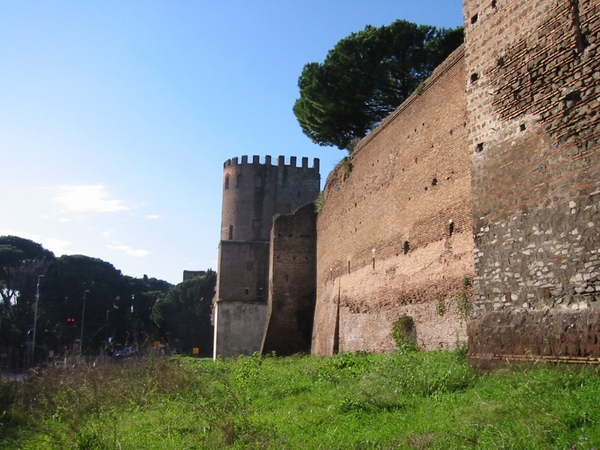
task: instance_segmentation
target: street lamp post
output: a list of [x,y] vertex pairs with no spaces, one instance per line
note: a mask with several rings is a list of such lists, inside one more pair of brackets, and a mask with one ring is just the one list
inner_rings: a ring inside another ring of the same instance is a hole
[[83,340],[84,322],[85,314],[86,296],[89,291],[90,290],[86,290],[84,291],[83,300],[82,317],[81,322],[80,343],[80,355],[82,354],[83,346]]
[[36,297],[34,313],[34,324],[33,328],[32,349],[32,359],[34,363],[35,361],[35,352],[36,332],[37,326],[38,306],[40,294],[39,291],[40,284],[40,280],[45,276],[43,274],[38,276],[37,280],[36,291]]

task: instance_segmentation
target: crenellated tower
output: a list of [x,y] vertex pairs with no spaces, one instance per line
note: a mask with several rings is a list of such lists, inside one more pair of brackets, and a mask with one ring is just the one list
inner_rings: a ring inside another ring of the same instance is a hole
[[242,353],[251,353],[259,350],[266,322],[266,310],[268,294],[270,235],[274,217],[279,214],[291,214],[299,207],[316,200],[320,189],[319,160],[315,158],[311,168],[307,157],[302,158],[301,165],[297,167],[297,157],[291,157],[289,164],[285,164],[285,157],[280,155],[274,165],[271,156],[266,156],[262,164],[259,156],[253,156],[250,162],[247,155],[230,159],[224,162],[222,219],[219,252],[219,262],[215,311],[215,355],[230,356]]

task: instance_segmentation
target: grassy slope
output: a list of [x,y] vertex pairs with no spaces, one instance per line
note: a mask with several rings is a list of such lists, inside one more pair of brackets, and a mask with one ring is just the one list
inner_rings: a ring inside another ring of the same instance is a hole
[[230,361],[150,359],[142,363],[118,364],[50,372],[21,385],[0,385],[0,438],[4,448],[25,449],[197,449],[244,448],[285,449],[500,449],[583,449],[600,448],[600,379],[595,369],[576,370],[566,367],[504,372],[491,375],[476,374],[469,369],[461,352],[400,352],[389,355],[345,354],[329,358],[313,357],[269,358],[244,357]]

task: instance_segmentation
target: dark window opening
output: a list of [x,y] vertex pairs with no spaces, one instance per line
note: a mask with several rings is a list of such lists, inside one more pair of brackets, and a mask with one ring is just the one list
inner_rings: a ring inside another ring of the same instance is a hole
[[522,131],[525,131],[526,129],[526,125],[524,124],[520,124],[519,128],[521,132]]
[[497,1],[496,0],[492,0],[491,5],[492,8],[496,8],[497,5]]
[[230,225],[229,228],[229,240],[233,240],[233,225]]
[[241,174],[237,176],[236,181],[236,188],[240,188],[242,185],[242,176]]
[[475,14],[475,15],[471,17],[471,24],[473,24],[477,22],[478,18],[478,14]]
[[410,251],[409,241],[405,241],[403,245],[403,253],[406,254]]
[[347,261],[347,269],[349,275],[351,272],[351,262],[349,261]]
[[229,176],[228,174],[225,178],[225,183],[224,188],[225,190],[229,189]]
[[483,151],[484,145],[483,143],[478,143],[476,147],[476,152],[479,153]]
[[452,236],[454,231],[454,223],[452,222],[450,222],[448,232],[449,232],[449,236]]
[[375,258],[372,258],[372,267],[374,271],[375,269]]
[[245,288],[245,295],[249,295],[250,289],[249,288]]
[[289,282],[289,274],[286,273],[285,277],[285,281],[288,282]]
[[437,178],[433,178],[431,184],[433,185],[431,186],[436,186],[437,184]]
[[476,82],[479,78],[479,74],[477,73],[473,73],[472,75],[471,73],[470,79],[471,83],[472,83]]
[[258,291],[258,297],[262,297],[263,295],[263,288],[259,288]]

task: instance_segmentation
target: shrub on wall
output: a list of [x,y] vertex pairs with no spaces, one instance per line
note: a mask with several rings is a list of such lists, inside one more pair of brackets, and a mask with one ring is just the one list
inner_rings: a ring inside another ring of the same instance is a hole
[[392,336],[398,349],[402,351],[417,351],[418,349],[414,320],[410,316],[404,315],[394,322],[392,330]]

